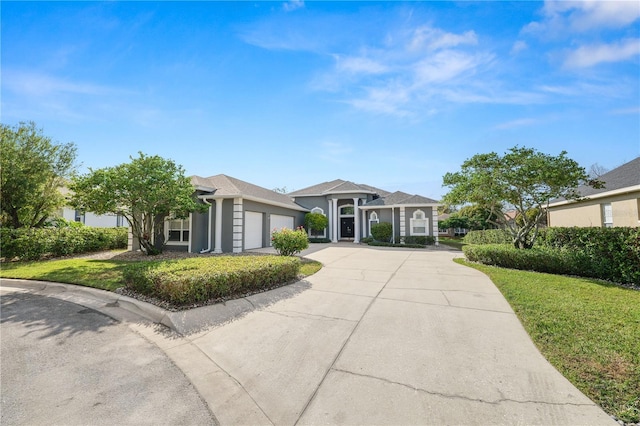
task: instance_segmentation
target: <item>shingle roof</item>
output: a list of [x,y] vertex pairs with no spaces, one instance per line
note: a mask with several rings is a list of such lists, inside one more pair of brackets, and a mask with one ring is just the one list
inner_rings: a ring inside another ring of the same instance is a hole
[[384,197],[390,193],[384,190],[367,185],[361,184],[357,184],[353,182],[340,179],[336,179],[336,180],[325,182],[295,191],[288,194],[293,197],[325,195],[333,193],[356,192],[374,193]]
[[[640,185],[640,156],[600,176],[598,180],[604,182],[604,188],[596,189],[587,185],[582,185],[577,188],[577,190],[581,197],[586,197],[607,192]],[[565,198],[558,198],[550,201],[551,204],[565,201]]]
[[606,184],[604,188],[599,189],[595,189],[589,186],[584,185],[579,187],[578,190],[581,196],[587,196],[609,191],[616,190],[628,187],[640,185],[640,157],[637,158],[614,169],[600,176],[598,179]]
[[369,202],[365,204],[366,207],[375,206],[407,205],[426,204],[438,204],[437,201],[429,198],[418,195],[413,195],[405,193],[401,191],[397,191],[388,195],[388,196],[376,199]]
[[215,196],[242,196],[262,200],[268,204],[276,203],[287,206],[297,210],[304,209],[292,201],[291,197],[280,193],[222,174],[217,175],[205,178],[197,176],[191,176],[192,184],[196,186],[206,187],[215,189],[212,193]]

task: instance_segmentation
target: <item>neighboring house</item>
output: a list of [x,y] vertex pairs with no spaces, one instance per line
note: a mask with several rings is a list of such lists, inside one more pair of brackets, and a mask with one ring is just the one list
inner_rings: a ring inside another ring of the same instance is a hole
[[588,186],[581,186],[577,189],[583,199],[576,201],[561,199],[552,200],[549,205],[548,214],[548,225],[556,227],[638,227],[640,223],[640,157],[631,161],[602,175],[598,179],[603,182],[605,187],[599,190]]
[[204,203],[209,204],[209,211],[203,214],[193,213],[185,220],[168,220],[164,229],[168,248],[198,253],[212,252],[217,253],[237,252],[270,246],[273,229],[292,228],[304,225],[304,215],[309,212],[321,213],[329,218],[329,227],[318,236],[328,238],[332,241],[346,240],[358,243],[362,237],[369,236],[372,223],[389,222],[393,224],[395,241],[400,242],[402,237],[413,235],[435,236],[437,240],[438,230],[437,201],[424,197],[398,192],[392,193],[373,187],[341,180],[336,180],[316,185],[287,194],[283,194],[225,175],[218,175],[206,178],[193,175],[192,182],[196,190],[196,196]]
[[[56,216],[61,217],[71,222],[80,222],[87,226],[104,228],[113,227],[121,227],[128,226],[128,223],[124,217],[124,216],[113,214],[98,215],[91,212],[84,212],[72,208],[68,206],[64,206],[55,213]],[[70,195],[70,190],[64,186],[58,189],[65,197]]]
[[[469,231],[469,229],[463,228],[443,228],[439,225],[438,234],[441,237],[464,237]],[[439,214],[439,224],[440,224],[444,221],[450,217],[450,214]]]
[[128,226],[126,219],[120,215],[111,214],[99,215],[89,212],[84,213],[78,210],[73,209],[69,207],[63,207],[56,212],[57,216],[62,217],[71,222],[81,222],[87,226],[107,228],[108,227],[121,227]]

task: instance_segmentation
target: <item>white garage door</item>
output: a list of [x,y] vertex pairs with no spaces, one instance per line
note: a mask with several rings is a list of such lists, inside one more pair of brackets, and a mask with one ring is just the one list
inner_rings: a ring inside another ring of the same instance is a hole
[[244,248],[245,250],[249,249],[260,248],[263,246],[262,239],[262,213],[253,212],[245,211],[245,225]]
[[281,228],[294,229],[294,218],[290,216],[276,215],[272,214],[270,217],[270,236],[274,229],[280,230]]

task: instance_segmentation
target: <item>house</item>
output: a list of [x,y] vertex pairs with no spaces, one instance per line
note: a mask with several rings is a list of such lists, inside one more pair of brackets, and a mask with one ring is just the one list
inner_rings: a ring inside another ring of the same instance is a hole
[[[466,228],[443,228],[440,226],[438,232],[439,237],[446,237],[450,238],[455,237],[464,237],[470,230]],[[445,213],[439,215],[439,224],[440,224],[451,216],[450,214]]]
[[638,227],[640,223],[640,157],[633,160],[602,175],[598,179],[604,183],[604,188],[596,189],[585,185],[578,188],[579,195],[584,198],[577,201],[562,199],[552,200],[549,205],[548,212],[548,225],[556,227],[569,227],[573,226],[582,227]]
[[399,191],[393,193],[367,185],[337,179],[292,192],[288,194],[294,202],[314,212],[326,215],[330,222],[324,236],[334,242],[341,240],[350,240],[359,244],[360,238],[371,236],[371,226],[376,223],[388,222],[393,225],[393,242],[400,242],[406,236],[438,236],[437,201],[417,195],[412,195]]
[[205,178],[197,176],[191,177],[198,200],[210,206],[205,214],[193,213],[186,219],[172,219],[165,222],[165,238],[168,249],[187,251],[197,253],[238,253],[246,250],[267,247],[271,244],[271,236],[274,229],[288,228],[293,229],[304,224],[305,214],[310,212],[321,213],[329,218],[329,226],[318,236],[327,238],[334,242],[342,240],[358,243],[362,237],[370,236],[371,224],[383,222],[393,223],[395,241],[400,242],[403,237],[413,235],[438,237],[437,219],[437,201],[425,197],[398,192],[391,193],[374,187],[338,179],[330,182],[326,182],[286,194],[283,194],[222,174]]
[[[106,214],[100,215],[90,212],[85,212],[73,208],[69,206],[64,206],[55,212],[54,216],[61,217],[70,222],[80,222],[87,226],[102,228],[117,227],[123,227],[128,226],[128,223],[124,216],[115,214]],[[66,197],[70,197],[70,190],[66,187],[62,187],[58,189],[62,195]]]

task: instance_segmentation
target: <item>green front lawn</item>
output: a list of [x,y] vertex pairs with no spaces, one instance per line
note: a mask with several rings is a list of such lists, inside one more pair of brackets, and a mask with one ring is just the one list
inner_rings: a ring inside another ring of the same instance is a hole
[[634,423],[640,421],[640,291],[634,290],[595,280],[508,269],[471,263],[457,258],[456,262],[478,269],[488,275],[508,301],[541,353],[572,383],[608,413],[624,421]]
[[75,284],[111,291],[123,286],[122,273],[123,266],[131,263],[126,261],[85,259],[71,259],[27,262],[5,263],[1,265],[0,277],[39,280]]
[[[0,268],[0,277],[48,281],[81,285],[111,291],[124,286],[122,271],[125,265],[131,264],[131,261],[113,260],[77,259],[67,259],[27,262],[3,263]],[[303,276],[309,276],[318,271],[323,266],[319,262],[304,260],[301,264],[299,273]],[[151,258],[147,262],[176,262],[174,261],[156,261]]]
[[439,237],[439,241],[440,243],[451,247],[456,249],[461,250],[464,245],[466,245],[467,244],[463,243],[463,239],[458,237],[453,238],[447,237]]

